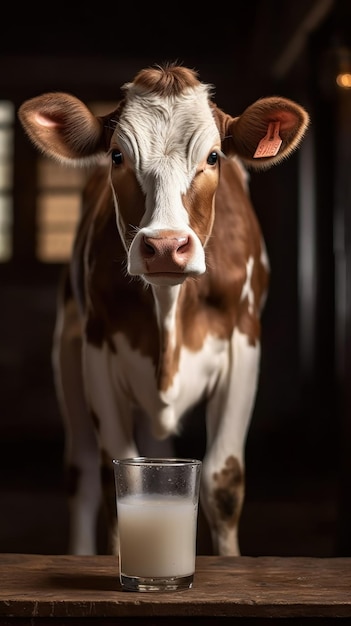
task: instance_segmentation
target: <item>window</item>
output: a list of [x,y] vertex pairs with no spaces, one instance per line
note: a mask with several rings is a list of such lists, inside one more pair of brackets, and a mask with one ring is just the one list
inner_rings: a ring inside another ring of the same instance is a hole
[[[32,199],[26,198],[26,207],[16,205],[16,210],[24,214],[30,209],[34,221],[33,234],[35,239],[32,246],[33,260],[45,264],[58,264],[67,262],[70,256],[77,224],[80,214],[81,194],[89,169],[65,166],[45,157],[36,150],[35,155],[36,160],[34,169],[35,183],[32,189]],[[14,232],[14,195],[13,182],[14,160],[16,156],[14,149],[14,124],[16,117],[14,104],[10,101],[2,100],[0,104],[0,263],[5,263],[12,260],[16,248],[13,244]],[[115,104],[110,102],[89,104],[90,109],[97,115],[103,115],[114,109]],[[26,237],[30,236],[26,230]]]
[[15,111],[13,103],[9,101],[3,100],[0,103],[0,262],[8,261],[12,255],[12,236],[13,214],[13,157],[14,127]]
[[58,263],[66,261],[70,255],[75,231],[80,212],[80,201],[81,189],[84,183],[85,171],[78,168],[63,166],[41,156],[38,163],[37,227],[37,243],[36,256],[38,260],[47,263],[54,262]]
[[[57,263],[66,262],[70,255],[77,223],[80,215],[81,190],[84,184],[87,172],[84,168],[79,168],[64,166],[57,163],[48,158],[40,157],[38,164],[37,228],[37,243],[36,256],[38,260],[47,263],[53,262]],[[97,115],[103,115],[113,110],[115,105],[110,102],[89,103],[89,108]]]

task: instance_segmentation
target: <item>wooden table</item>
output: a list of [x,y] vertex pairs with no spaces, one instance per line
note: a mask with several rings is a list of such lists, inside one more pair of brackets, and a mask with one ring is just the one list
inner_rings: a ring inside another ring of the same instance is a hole
[[197,557],[195,581],[192,589],[178,592],[150,593],[125,592],[121,590],[118,577],[118,562],[114,556],[82,556],[10,554],[0,554],[0,624],[12,626],[66,626],[91,625],[112,626],[127,625],[189,626],[225,623],[230,624],[245,623],[261,626],[279,623],[291,626],[299,624],[351,624],[351,558],[263,557]]

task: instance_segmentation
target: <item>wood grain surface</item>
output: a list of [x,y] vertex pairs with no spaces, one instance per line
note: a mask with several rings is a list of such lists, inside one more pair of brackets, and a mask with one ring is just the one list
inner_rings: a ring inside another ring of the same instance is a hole
[[[201,618],[201,624],[211,623],[208,619],[233,618],[271,618],[298,618],[332,618],[331,624],[339,617],[343,621],[351,616],[351,558],[269,557],[197,557],[195,578],[193,588],[185,591],[141,593],[122,591],[119,583],[117,558],[110,556],[76,556],[54,555],[0,554],[0,624],[15,624],[19,618],[22,623],[48,623],[56,622],[60,624],[88,618],[113,619],[113,624],[140,623],[142,617],[145,623],[175,624],[174,618],[180,618],[179,623],[190,624],[189,618]],[[166,616],[173,619],[167,621],[158,619]]]

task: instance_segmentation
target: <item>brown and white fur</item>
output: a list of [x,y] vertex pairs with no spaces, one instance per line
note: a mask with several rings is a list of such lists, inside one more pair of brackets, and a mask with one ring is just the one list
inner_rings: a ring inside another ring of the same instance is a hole
[[[260,314],[267,294],[269,265],[260,228],[250,201],[244,166],[265,169],[282,161],[298,147],[308,125],[308,115],[300,105],[282,97],[261,98],[237,117],[226,114],[212,101],[212,87],[200,82],[195,71],[170,64],[141,70],[131,83],[125,84],[117,108],[105,117],[97,117],[76,97],[63,93],[47,93],[24,102],[18,113],[30,140],[46,155],[65,164],[80,166],[98,163],[83,193],[82,214],[74,245],[70,266],[60,295],[54,346],[55,376],[66,427],[66,461],[71,479],[71,553],[88,554],[96,552],[96,527],[101,484],[110,522],[112,551],[116,550],[117,525],[112,459],[144,455],[171,456],[172,434],[181,432],[184,418],[202,401],[206,406],[206,450],[203,461],[200,503],[208,521],[215,555],[239,555],[238,527],[244,496],[244,455],[245,441],[255,400],[260,362]],[[255,150],[271,124],[278,122],[281,145],[276,155],[254,158]]]

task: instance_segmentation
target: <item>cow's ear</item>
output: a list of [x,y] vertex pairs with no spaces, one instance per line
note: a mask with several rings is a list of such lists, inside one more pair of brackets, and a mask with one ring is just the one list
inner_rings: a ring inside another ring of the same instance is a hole
[[45,154],[63,163],[74,164],[85,163],[94,159],[105,151],[104,140],[104,120],[97,117],[77,98],[69,94],[57,92],[44,94],[26,101],[19,108],[18,115],[23,127],[30,139],[37,148]]
[[[221,120],[222,151],[229,156],[236,154],[251,168],[260,169],[268,168],[288,157],[299,145],[308,127],[309,121],[309,115],[302,106],[290,100],[280,97],[261,98],[246,109],[240,117],[232,118],[224,113]],[[217,109],[216,116],[221,113]]]

